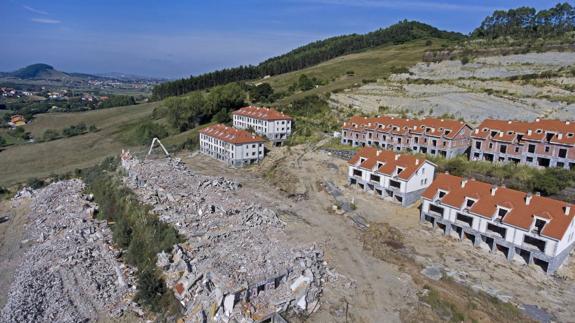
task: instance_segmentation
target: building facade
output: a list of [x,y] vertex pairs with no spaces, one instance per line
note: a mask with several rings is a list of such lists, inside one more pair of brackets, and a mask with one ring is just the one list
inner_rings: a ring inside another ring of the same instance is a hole
[[233,127],[240,129],[253,129],[256,133],[267,137],[271,141],[276,144],[279,144],[286,140],[290,135],[292,130],[292,118],[272,108],[257,107],[253,106],[249,106],[240,109],[233,112]]
[[357,152],[348,163],[348,180],[350,185],[356,185],[362,189],[373,193],[382,198],[391,200],[399,203],[403,206],[409,206],[418,200],[425,189],[432,183],[434,176],[435,168],[434,164],[424,159],[420,159],[410,155],[401,155],[391,151],[381,150],[371,147],[362,147]]
[[465,123],[457,120],[429,118],[419,120],[398,118],[386,116],[369,118],[365,117],[355,116],[343,124],[341,140],[342,144],[350,144],[354,146],[373,146],[385,149],[398,151],[407,150],[437,156],[442,156],[446,158],[452,158],[458,155],[465,154],[469,148],[472,128]]
[[543,120],[537,119],[533,122],[513,121],[495,120],[489,119],[482,122],[473,132],[471,136],[472,140],[470,155],[471,160],[482,160],[494,162],[511,162],[538,167],[556,167],[568,169],[575,169],[575,124],[569,121],[551,120]]
[[265,140],[246,131],[228,127],[222,124],[216,124],[200,130],[199,136],[200,142],[200,152],[214,158],[222,161],[231,166],[241,166],[256,163],[263,159],[265,151],[263,144]]
[[440,227],[446,235],[452,235],[461,240],[469,239],[475,246],[483,247],[493,253],[501,253],[509,260],[515,260],[528,264],[537,264],[547,273],[554,273],[567,257],[574,246],[574,210],[571,204],[565,202],[492,185],[447,174],[439,174],[430,187],[422,194],[421,221],[431,223],[434,228]]

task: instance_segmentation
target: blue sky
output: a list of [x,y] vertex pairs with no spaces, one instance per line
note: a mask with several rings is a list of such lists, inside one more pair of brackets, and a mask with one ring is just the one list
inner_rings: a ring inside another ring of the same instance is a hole
[[403,19],[417,20],[445,29],[468,33],[495,9],[504,9],[527,5],[540,9],[554,6],[559,1],[537,0],[516,1],[512,0],[331,0],[142,0],[0,0],[0,29],[3,35],[0,44],[0,71],[10,71],[29,64],[40,62],[50,64],[63,71],[95,73],[104,72],[120,72],[151,76],[175,78],[198,74],[220,68],[256,63],[312,41],[340,34],[363,33],[387,26]]

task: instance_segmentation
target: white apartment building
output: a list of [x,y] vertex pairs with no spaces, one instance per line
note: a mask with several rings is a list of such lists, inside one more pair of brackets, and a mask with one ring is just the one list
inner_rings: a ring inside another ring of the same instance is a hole
[[358,150],[349,162],[348,173],[349,181],[350,185],[356,185],[366,191],[372,192],[385,199],[388,199],[399,203],[403,206],[408,206],[417,201],[420,197],[422,193],[433,181],[436,166],[432,163],[426,160],[410,155],[402,155],[386,150],[378,150],[372,147],[365,147]]
[[233,112],[233,127],[240,129],[253,129],[258,134],[265,136],[275,144],[280,144],[288,138],[291,133],[292,127],[292,118],[272,108],[257,107],[253,106],[249,106],[240,109]]
[[258,162],[264,158],[264,144],[265,140],[244,130],[235,129],[221,124],[216,124],[200,130],[199,136],[200,140],[200,152],[214,158],[222,161],[231,166],[241,166]]
[[461,240],[470,240],[474,246],[482,247],[493,253],[501,253],[509,260],[538,265],[547,273],[554,273],[567,257],[574,246],[575,221],[573,221],[575,210],[569,203],[518,191],[446,174],[439,174],[433,183],[422,195],[421,222],[431,222],[434,228],[439,227],[447,235],[452,235]]

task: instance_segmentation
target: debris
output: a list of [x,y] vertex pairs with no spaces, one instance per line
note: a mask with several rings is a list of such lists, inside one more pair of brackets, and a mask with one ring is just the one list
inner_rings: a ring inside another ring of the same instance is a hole
[[188,241],[175,246],[170,254],[158,254],[158,266],[163,270],[167,286],[175,290],[175,294],[185,308],[185,319],[197,320],[205,316],[207,321],[262,321],[291,308],[297,312],[306,313],[307,305],[317,302],[322,292],[322,285],[326,278],[323,252],[315,246],[299,246],[289,242],[283,229],[285,225],[278,217],[276,212],[251,201],[239,199],[235,193],[241,186],[237,183],[221,177],[209,177],[195,174],[179,161],[171,159],[146,160],[140,161],[124,153],[122,163],[126,171],[125,184],[132,189],[140,201],[151,206],[162,221],[174,225]]
[[[23,198],[31,198],[29,221],[25,234],[28,248],[23,257],[23,261],[16,273],[8,294],[8,299],[0,315],[0,322],[73,322],[96,321],[102,319],[101,313],[109,313],[113,316],[121,316],[130,306],[131,294],[127,287],[135,284],[134,274],[132,270],[117,262],[112,244],[112,232],[106,223],[92,219],[86,211],[86,199],[81,195],[85,185],[80,180],[69,180],[55,183],[36,191],[24,189],[11,201],[16,204]],[[96,208],[90,202],[88,208]]]

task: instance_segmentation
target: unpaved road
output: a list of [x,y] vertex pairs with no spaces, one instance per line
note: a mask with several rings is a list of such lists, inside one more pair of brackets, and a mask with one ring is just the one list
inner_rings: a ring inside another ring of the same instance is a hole
[[[420,300],[428,287],[440,290],[447,301],[470,309],[464,315],[482,322],[499,321],[513,321],[505,318],[519,315],[502,302],[492,301],[497,298],[518,305],[538,305],[561,321],[570,321],[575,311],[575,265],[570,262],[565,264],[556,276],[548,277],[537,267],[508,263],[502,255],[494,255],[472,247],[470,243],[457,241],[419,223],[418,210],[416,206],[407,209],[348,187],[346,183],[346,162],[319,151],[304,152],[301,147],[273,149],[263,164],[244,169],[230,169],[205,156],[188,154],[180,156],[194,170],[202,174],[231,177],[243,184],[240,194],[259,199],[264,205],[288,212],[282,217],[288,224],[288,233],[291,239],[308,242],[318,242],[325,251],[328,265],[356,283],[346,290],[327,287],[320,310],[312,317],[312,321],[323,322],[329,321],[346,322],[346,316],[349,322],[443,321],[450,318],[439,316]],[[363,216],[371,225],[367,233],[356,228],[348,216],[330,212],[335,200],[322,188],[325,181],[330,181],[340,188],[344,198],[355,201],[357,209],[351,213]],[[402,237],[398,242],[404,245],[398,250],[388,247],[395,241],[386,241],[382,245],[368,240],[375,236],[371,229],[388,227],[398,232]],[[440,269],[445,279],[434,281],[421,274],[421,269],[432,265]],[[293,200],[288,192],[277,189],[277,182],[283,182],[282,189],[306,190],[307,199]],[[493,295],[493,299],[477,295],[473,291],[483,291]],[[466,303],[457,302],[467,297],[474,299]],[[280,177],[274,179],[274,169]],[[517,316],[516,320],[526,320]]]

